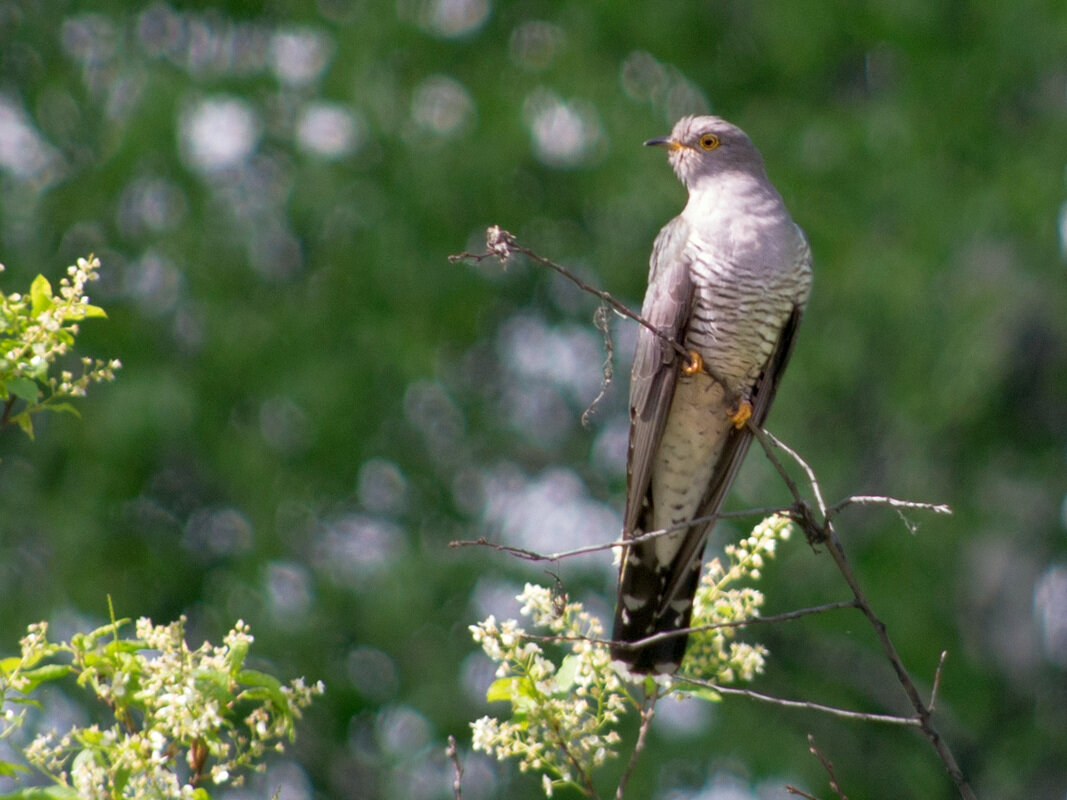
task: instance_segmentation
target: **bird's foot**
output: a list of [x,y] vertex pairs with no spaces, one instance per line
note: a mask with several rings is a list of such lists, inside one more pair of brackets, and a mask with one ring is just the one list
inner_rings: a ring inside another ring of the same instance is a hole
[[688,362],[683,365],[681,369],[682,373],[687,376],[691,376],[704,371],[704,364],[703,359],[699,352],[690,349]]
[[741,398],[736,402],[736,406],[732,408],[728,411],[728,417],[738,431],[745,427],[753,412],[753,408],[748,399]]

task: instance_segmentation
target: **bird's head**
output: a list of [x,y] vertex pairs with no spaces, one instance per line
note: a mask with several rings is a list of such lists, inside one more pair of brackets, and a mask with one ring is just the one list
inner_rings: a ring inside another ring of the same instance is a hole
[[645,141],[645,146],[661,146],[667,148],[670,164],[686,188],[692,188],[703,180],[734,171],[746,172],[758,176],[765,176],[762,158],[750,139],[740,128],[716,116],[685,116],[677,122],[669,136]]

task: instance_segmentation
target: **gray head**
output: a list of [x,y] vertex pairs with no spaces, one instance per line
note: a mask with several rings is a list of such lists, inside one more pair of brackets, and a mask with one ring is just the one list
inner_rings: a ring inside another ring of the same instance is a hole
[[704,179],[711,178],[730,172],[746,173],[766,179],[766,175],[761,156],[746,134],[738,127],[718,117],[709,116],[686,116],[679,120],[668,137],[651,139],[645,142],[645,146],[662,146],[667,148],[670,163],[678,177],[687,188],[691,189]]

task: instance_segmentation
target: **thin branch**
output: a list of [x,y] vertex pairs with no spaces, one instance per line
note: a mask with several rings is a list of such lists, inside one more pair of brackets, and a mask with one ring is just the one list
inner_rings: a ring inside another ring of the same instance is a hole
[[935,672],[930,698],[927,708],[932,714],[935,709],[938,690],[939,690],[943,667],[947,656],[947,650],[941,652],[941,654],[937,668]]
[[625,770],[620,778],[614,800],[622,800],[626,786],[635,767],[638,759],[645,746],[648,731],[655,713],[655,705],[660,696],[658,691],[650,694],[646,694],[640,714],[641,720],[638,737]]
[[[690,359],[689,351],[642,316],[632,310],[609,293],[586,283],[565,267],[541,255],[518,243],[514,235],[494,224],[488,228],[486,234],[486,252],[479,254],[464,252],[447,256],[451,263],[467,260],[479,262],[488,258],[495,258],[506,264],[507,260],[516,253],[524,255],[533,261],[558,273],[573,283],[582,291],[597,297],[620,315],[636,322],[647,329],[676,352],[687,363]],[[708,365],[704,364],[703,371],[723,387],[730,399],[736,399],[735,394],[724,379],[715,373]]]
[[827,512],[826,506],[820,486],[812,467],[794,450],[772,434],[766,431],[766,433],[769,439],[780,449],[787,453],[802,468],[809,480],[809,484],[816,499],[820,512],[825,516]]
[[452,735],[448,735],[448,743],[445,752],[451,762],[453,770],[453,776],[452,787],[454,800],[462,800],[461,786],[463,773],[463,768],[459,759],[456,738]]
[[594,800],[601,800],[594,784],[592,774],[585,769],[582,763],[572,752],[568,744],[568,739],[555,723],[553,729],[558,740],[557,746],[574,770],[576,778],[570,780],[588,797]]
[[448,543],[450,548],[481,546],[507,553],[523,560],[555,562],[568,558],[612,549],[626,547],[661,537],[697,524],[731,518],[741,518],[789,513],[792,509],[780,507],[764,507],[722,512],[681,522],[666,528],[650,531],[631,538],[615,540],[611,542],[584,546],[563,551],[546,554],[519,547],[493,542],[483,537],[472,540],[453,540]]
[[787,793],[797,795],[807,799],[808,800],[821,800],[818,797],[800,789],[790,784],[786,784],[785,789]]
[[741,628],[757,624],[774,624],[793,620],[812,615],[848,608],[859,607],[854,599],[795,610],[774,615],[751,617],[738,620],[689,627],[660,632],[632,642],[625,642],[581,636],[542,635],[527,633],[522,634],[523,639],[544,643],[558,643],[580,641],[596,645],[611,646],[621,650],[638,649],[664,640],[726,628]]
[[[810,541],[823,543],[852,591],[858,606],[871,625],[916,715],[918,725],[937,753],[964,800],[977,800],[975,795],[950,749],[932,723],[932,710],[923,702],[890,637],[885,624],[873,610],[846,558],[843,548],[834,531],[832,519],[827,516],[827,511],[817,479],[812,469],[794,452],[778,440],[773,438],[775,446],[790,454],[806,473],[822,514],[822,521],[816,520],[794,484],[788,481],[798,509],[805,512],[796,519],[803,526]],[[757,436],[768,457],[782,473],[786,473],[769,448],[772,437],[764,431],[762,436]]]
[[832,518],[839,512],[852,505],[883,505],[895,509],[903,523],[910,533],[915,534],[918,529],[917,523],[913,523],[903,512],[908,509],[922,510],[940,514],[951,514],[952,510],[948,505],[908,501],[882,496],[851,496],[830,507],[827,511],[827,517]]
[[739,628],[757,624],[774,624],[797,619],[807,616],[848,608],[858,608],[856,600],[849,600],[796,610],[774,615],[751,617],[739,620],[702,625],[661,632],[632,642],[608,642],[620,649],[638,649],[665,640],[725,628]]
[[843,792],[834,772],[833,765],[828,759],[823,756],[816,746],[813,734],[808,733],[809,750],[821,763],[829,778],[829,783],[830,787],[841,800],[849,800]]
[[16,395],[11,394],[3,406],[2,414],[0,414],[0,430],[10,422],[10,416],[14,405],[18,399]]
[[708,689],[720,694],[745,697],[761,702],[782,707],[808,710],[852,720],[909,727],[921,727],[919,718],[854,711],[807,701],[789,700],[746,689],[722,686],[713,682],[678,674],[674,679],[680,683],[686,683]]
[[938,514],[952,515],[952,508],[945,504],[940,504],[903,500],[887,496],[865,495],[855,495],[846,498],[828,507],[827,514],[832,517],[851,505],[883,505],[898,509],[908,509],[929,511]]
[[772,443],[770,435],[764,429],[757,425],[751,419],[746,423],[753,436],[760,444],[766,456],[783,480],[797,504],[804,502],[796,483],[774,453],[776,438]]

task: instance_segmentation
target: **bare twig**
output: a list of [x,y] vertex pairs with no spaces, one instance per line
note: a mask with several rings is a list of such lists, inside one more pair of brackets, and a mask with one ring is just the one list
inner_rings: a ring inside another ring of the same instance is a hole
[[[448,260],[453,263],[465,260],[481,261],[487,258],[497,258],[504,264],[515,252],[524,255],[539,264],[551,269],[576,285],[579,289],[596,297],[609,306],[617,313],[636,322],[646,328],[683,358],[685,363],[689,361],[690,355],[683,345],[666,334],[650,322],[605,291],[592,286],[583,281],[567,268],[519,244],[513,234],[495,225],[487,229],[486,236],[487,251],[480,254],[464,252],[448,256]],[[723,387],[731,400],[736,399],[735,394],[724,379],[719,376],[705,363],[702,370]]]
[[882,505],[895,509],[908,531],[913,534],[917,532],[919,526],[914,523],[905,515],[904,511],[909,509],[916,510],[922,510],[940,514],[951,514],[953,510],[947,505],[900,500],[895,498],[882,496],[852,496],[842,500],[830,507],[827,511],[827,517],[832,518],[841,511],[853,505]]
[[908,501],[886,496],[855,495],[846,498],[834,504],[827,509],[828,515],[833,516],[851,505],[883,505],[898,509],[908,509],[929,511],[938,514],[952,515],[952,509],[948,505],[913,501]]
[[809,800],[821,800],[818,797],[800,789],[788,783],[785,787],[787,793],[800,796]]
[[659,693],[657,691],[646,695],[640,712],[641,720],[638,737],[625,770],[619,780],[614,800],[622,800],[626,786],[640,755],[644,748],[648,731],[655,713],[655,705],[659,698]]
[[[817,506],[824,518],[827,514],[827,509],[819,483],[812,468],[798,453],[768,431],[762,429],[762,434],[777,448],[785,452],[801,467],[808,479],[810,487],[816,500]],[[793,494],[798,503],[801,499],[798,495]]]
[[448,735],[448,743],[445,752],[451,762],[453,770],[453,776],[452,787],[454,800],[462,800],[461,786],[463,773],[463,769],[458,754],[457,742],[453,735]]
[[939,690],[942,671],[947,655],[947,651],[942,651],[937,668],[935,672],[934,678],[931,690],[930,700],[927,707],[931,713],[935,710],[938,690]]
[[832,762],[823,756],[816,746],[813,734],[808,733],[809,750],[820,762],[827,773],[830,787],[841,800],[849,800],[843,792],[834,772]]
[[810,487],[816,498],[822,519],[816,519],[793,482],[787,481],[793,494],[797,509],[804,512],[796,516],[796,521],[803,526],[810,541],[823,543],[853,593],[856,603],[871,625],[916,715],[917,724],[937,753],[964,800],[976,800],[974,793],[946,742],[942,738],[932,723],[932,709],[923,702],[893,643],[888,634],[887,627],[874,611],[860,585],[845,556],[843,548],[835,533],[832,520],[828,514],[817,479],[812,469],[793,451],[765,432],[757,437],[768,457],[784,477],[785,471],[771,450],[770,444],[789,453],[807,474]]
[[775,454],[774,450],[778,439],[772,441],[770,435],[766,431],[749,420],[747,425],[754,438],[759,442],[766,456],[778,473],[788,488],[795,501],[794,509],[798,504],[804,503],[798,486]]
[[921,727],[921,721],[915,717],[906,717],[848,710],[808,701],[789,700],[746,689],[722,686],[713,682],[678,674],[675,679],[677,683],[685,683],[708,689],[720,694],[746,697],[760,702],[783,707],[815,711],[846,719],[910,727]]
[[15,394],[11,394],[3,405],[2,414],[0,414],[0,430],[9,423],[12,409],[18,398]]
[[661,632],[632,642],[624,642],[581,636],[542,635],[527,633],[522,634],[524,639],[545,643],[557,643],[581,641],[596,645],[611,646],[623,650],[638,649],[664,640],[726,628],[741,628],[757,624],[774,624],[841,609],[858,607],[854,599],[800,609],[775,615],[753,617],[725,622],[694,626]]
[[668,639],[725,628],[739,628],[757,624],[774,624],[841,609],[858,607],[854,600],[849,600],[796,610],[775,615],[751,617],[739,620],[695,626],[657,633],[633,642],[609,642],[620,649],[638,649]]
[[731,518],[741,518],[791,513],[791,508],[777,507],[762,507],[723,512],[678,523],[669,527],[643,533],[637,536],[594,545],[588,545],[563,551],[545,554],[523,548],[490,541],[483,537],[472,540],[453,540],[449,542],[449,548],[457,548],[475,546],[485,547],[512,555],[523,560],[553,562],[573,557],[612,549],[625,547],[654,539],[697,524]]

